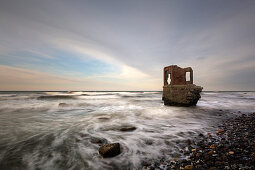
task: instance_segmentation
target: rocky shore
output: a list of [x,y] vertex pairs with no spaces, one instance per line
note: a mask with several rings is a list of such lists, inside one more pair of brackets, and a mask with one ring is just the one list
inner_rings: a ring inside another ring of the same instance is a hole
[[215,133],[199,134],[197,138],[193,140],[186,140],[186,150],[179,151],[185,156],[185,159],[177,159],[177,158],[170,160],[161,159],[161,160],[150,165],[144,165],[141,169],[184,169],[189,170],[193,169],[210,170],[235,169],[247,170],[255,169],[255,113],[249,114],[243,114],[230,119],[223,122],[215,131]]

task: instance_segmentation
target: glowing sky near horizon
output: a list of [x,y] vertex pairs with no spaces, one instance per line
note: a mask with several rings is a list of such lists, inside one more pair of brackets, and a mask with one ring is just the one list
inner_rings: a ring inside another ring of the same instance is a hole
[[232,0],[192,0],[188,1],[174,0],[73,0],[0,0],[0,90],[161,90],[163,85],[162,72],[164,66],[176,64],[182,67],[192,66],[194,73],[194,83],[203,86],[205,90],[255,90],[255,1],[251,0],[240,1]]

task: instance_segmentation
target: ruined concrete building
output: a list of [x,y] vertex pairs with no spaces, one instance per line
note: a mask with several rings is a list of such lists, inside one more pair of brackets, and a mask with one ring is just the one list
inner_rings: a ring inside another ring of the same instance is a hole
[[185,106],[189,106],[196,105],[198,100],[200,99],[200,92],[202,91],[202,87],[194,85],[193,82],[193,71],[191,67],[183,68],[181,68],[176,65],[172,65],[164,68],[164,75],[163,80],[164,78],[163,94],[162,101],[163,99],[165,105]]

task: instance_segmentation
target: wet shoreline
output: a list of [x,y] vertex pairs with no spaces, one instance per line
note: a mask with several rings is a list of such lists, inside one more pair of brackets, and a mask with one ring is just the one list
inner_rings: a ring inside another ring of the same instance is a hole
[[187,156],[183,159],[178,158],[168,159],[164,158],[159,161],[156,161],[151,164],[143,165],[142,169],[189,169],[205,170],[209,169],[211,170],[234,169],[240,169],[244,170],[249,169],[255,169],[255,112],[252,113],[237,115],[235,117],[228,119],[222,121],[215,130],[214,133],[200,134],[196,137],[191,140],[189,139],[185,141],[186,145],[185,149],[179,151]]

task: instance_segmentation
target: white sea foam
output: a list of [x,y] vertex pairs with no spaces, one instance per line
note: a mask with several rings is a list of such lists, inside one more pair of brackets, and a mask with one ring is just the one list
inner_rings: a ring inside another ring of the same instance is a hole
[[[255,111],[255,92],[208,92],[202,93],[202,97],[199,101],[196,107],[176,107],[164,106],[161,100],[162,93],[158,92],[43,92],[9,93],[0,93],[0,164],[11,165],[11,159],[17,158],[16,165],[11,166],[23,167],[30,169],[42,168],[43,169],[64,169],[68,168],[89,169],[121,168],[120,166],[128,168],[139,168],[142,161],[154,159],[164,155],[170,157],[174,157],[181,147],[178,141],[194,137],[199,133],[203,133],[211,130],[211,124],[234,114],[246,113]],[[90,138],[98,138],[108,142],[119,142],[123,153],[115,158],[103,159],[99,156],[98,151],[100,144],[92,143]],[[123,132],[119,130],[122,126],[135,126],[136,130],[129,132]],[[71,96],[64,98],[57,96]],[[42,98],[39,96],[47,96]],[[19,158],[22,158],[21,163]]]

